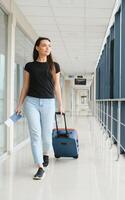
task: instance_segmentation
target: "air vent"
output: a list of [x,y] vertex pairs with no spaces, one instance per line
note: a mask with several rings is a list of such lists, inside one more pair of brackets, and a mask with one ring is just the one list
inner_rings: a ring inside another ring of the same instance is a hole
[[71,78],[74,78],[74,75],[70,75],[67,77]]
[[83,76],[82,75],[78,75],[77,78],[83,78]]

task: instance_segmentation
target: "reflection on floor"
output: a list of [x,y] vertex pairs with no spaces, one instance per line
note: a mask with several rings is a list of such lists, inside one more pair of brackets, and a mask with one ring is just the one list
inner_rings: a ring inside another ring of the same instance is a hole
[[70,127],[75,127],[78,131],[79,135],[80,147],[80,152],[79,159],[76,160],[71,158],[72,159],[63,158],[56,160],[51,154],[50,165],[46,172],[46,176],[43,181],[36,181],[32,180],[32,176],[35,172],[35,170],[29,145],[28,145],[16,153],[8,159],[0,164],[0,199],[3,200],[42,200],[62,200],[66,199],[71,200],[84,200],[120,200],[125,199],[125,159],[122,155],[117,163],[115,160],[116,158],[116,147],[113,145],[112,149],[109,148],[110,144],[110,140],[105,141],[105,136],[103,135],[97,122],[93,117],[82,117],[68,119],[68,123]]

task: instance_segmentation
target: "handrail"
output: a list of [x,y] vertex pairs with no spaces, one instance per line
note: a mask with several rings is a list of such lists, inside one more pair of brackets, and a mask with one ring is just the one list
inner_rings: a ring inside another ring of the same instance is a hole
[[[121,127],[124,126],[125,128],[125,124],[121,121],[121,103],[125,101],[125,98],[122,98],[118,99],[100,99],[95,101],[96,103],[96,116],[101,125],[101,126],[106,134],[111,140],[111,148],[113,143],[113,139],[114,137],[117,142],[117,159],[118,161],[121,152],[121,148],[125,153],[125,147],[122,146],[121,139]],[[116,138],[114,134],[113,136],[113,122],[116,122],[117,124],[117,128],[116,132],[117,136]],[[117,108],[116,106],[117,111],[116,116],[113,115],[113,111],[114,107],[113,106],[113,102],[117,102]],[[110,129],[111,127],[110,134],[108,130],[109,116],[110,118]],[[110,112],[109,114],[108,106],[109,106],[108,102],[110,102],[111,103]]]
[[96,102],[105,101],[103,102],[107,101],[111,102],[115,101],[113,102],[118,101],[125,101],[125,98],[121,98],[117,99],[96,99]]

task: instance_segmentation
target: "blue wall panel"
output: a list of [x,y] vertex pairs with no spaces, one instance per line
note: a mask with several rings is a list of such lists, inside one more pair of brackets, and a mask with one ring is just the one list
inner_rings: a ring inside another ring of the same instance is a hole
[[[121,144],[125,149],[125,126],[121,125]],[[122,102],[121,105],[121,121],[124,125],[125,123],[125,102]]]
[[107,87],[106,92],[107,90],[106,98],[109,99],[110,99],[110,36],[108,36],[107,41],[106,49],[107,48],[106,55],[106,59],[107,63],[106,68],[107,68],[106,70],[107,74],[106,72],[107,80]]
[[[117,102],[113,102],[113,118],[117,120],[117,113],[118,103]],[[113,120],[113,134],[117,140],[117,121]]]
[[121,12],[122,18],[122,23],[121,38],[121,42],[122,40],[121,45],[121,97],[124,98],[125,98],[125,0],[122,0]]
[[100,60],[99,66],[100,72],[100,85],[99,89],[100,99],[104,98],[103,97],[103,93],[102,91],[103,89],[103,84],[102,86],[103,80],[103,72],[102,59],[103,55],[102,53]]
[[109,114],[108,119],[108,128],[110,132],[111,130],[111,116],[110,118],[111,114],[111,102],[108,102],[108,116]]
[[115,41],[114,46],[114,79],[113,83],[114,81],[113,94],[114,98],[119,98],[119,84],[120,68],[120,10],[116,13],[115,17],[114,32]]
[[113,96],[113,88],[114,84],[113,84],[114,70],[114,40],[115,42],[114,37],[114,24],[111,28],[110,41],[110,97],[112,100]]
[[[125,0],[122,0],[121,13],[122,22],[121,25],[121,98],[125,98]],[[125,128],[122,124],[121,126],[121,144],[124,148],[125,150]],[[125,102],[122,102],[121,107],[121,122],[125,124]]]
[[98,96],[99,91],[98,86],[98,81],[99,77],[98,70],[98,66],[96,69],[96,99],[100,98],[98,97],[99,95]]
[[107,85],[107,68],[106,55],[106,45],[105,43],[104,50],[104,56],[103,60],[104,58],[103,65],[103,99],[106,99],[106,95]]

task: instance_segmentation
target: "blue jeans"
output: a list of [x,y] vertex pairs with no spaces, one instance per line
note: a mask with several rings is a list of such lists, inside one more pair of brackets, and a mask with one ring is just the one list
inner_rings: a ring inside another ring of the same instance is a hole
[[30,134],[31,143],[31,147],[33,155],[34,161],[36,164],[41,165],[43,162],[43,155],[45,155],[49,153],[52,148],[52,131],[54,122],[55,106],[55,99],[53,98],[49,99],[37,98],[28,96],[25,98],[24,105],[24,112],[28,121],[28,125]]

